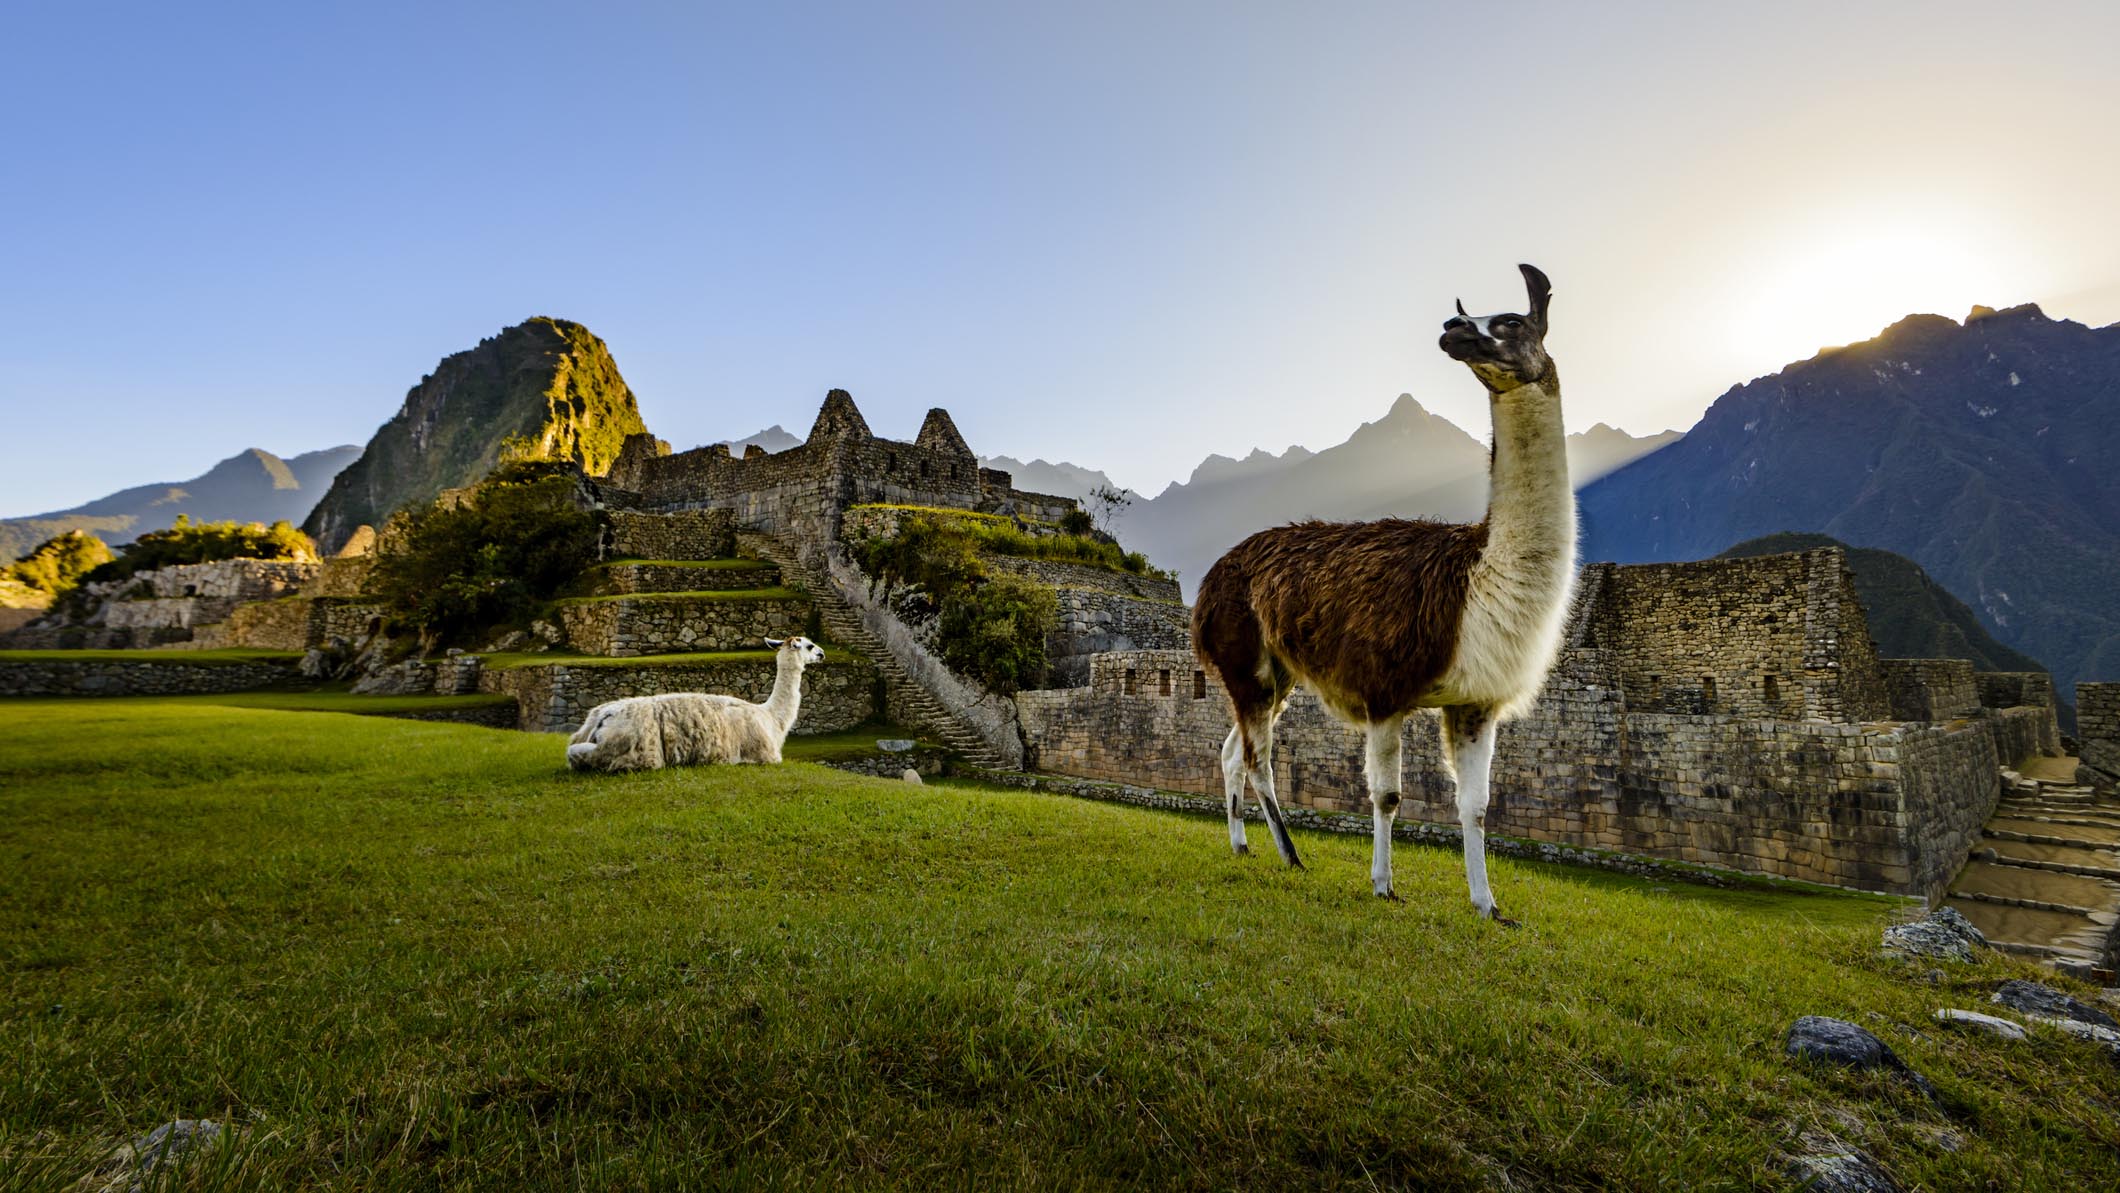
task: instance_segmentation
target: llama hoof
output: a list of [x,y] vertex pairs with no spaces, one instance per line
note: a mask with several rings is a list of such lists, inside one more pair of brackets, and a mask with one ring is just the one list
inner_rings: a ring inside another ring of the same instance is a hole
[[1388,888],[1384,890],[1376,892],[1376,897],[1390,902],[1404,904],[1403,898],[1396,893],[1395,889]]
[[1235,856],[1243,857],[1249,855],[1250,851],[1247,845],[1240,844],[1233,846],[1233,852]]
[[1488,909],[1485,916],[1501,927],[1514,929],[1522,926],[1520,921],[1506,917],[1500,913],[1498,906]]

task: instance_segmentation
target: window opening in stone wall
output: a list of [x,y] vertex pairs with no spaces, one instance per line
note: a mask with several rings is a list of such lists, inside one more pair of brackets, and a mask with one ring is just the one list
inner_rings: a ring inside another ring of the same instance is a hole
[[1711,705],[1716,701],[1717,697],[1716,679],[1712,676],[1704,676],[1702,680],[1703,699]]
[[1778,704],[1780,699],[1779,694],[1777,677],[1770,674],[1763,677],[1763,698],[1770,706]]
[[926,479],[930,477],[931,473],[931,465],[929,461],[923,460],[920,463],[919,471],[921,478]]
[[1660,676],[1650,674],[1647,678],[1649,701],[1653,706],[1662,699]]
[[1168,697],[1172,694],[1172,678],[1170,669],[1161,669],[1159,680],[1159,695]]
[[1193,675],[1193,699],[1197,700],[1206,698],[1206,679],[1204,670],[1194,670]]
[[1123,693],[1127,695],[1136,694],[1137,686],[1137,671],[1131,667],[1124,670],[1123,685]]
[[895,474],[897,467],[897,457],[895,452],[887,452],[885,460],[885,470],[887,474]]

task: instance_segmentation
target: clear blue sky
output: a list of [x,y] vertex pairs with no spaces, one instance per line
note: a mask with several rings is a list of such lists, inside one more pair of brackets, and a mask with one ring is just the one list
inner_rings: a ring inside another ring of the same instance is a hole
[[1077,460],[1152,493],[1209,453],[1336,443],[1404,391],[1482,435],[1480,390],[1432,346],[1454,296],[1478,310],[1515,305],[1519,259],[1551,272],[1571,425],[1687,426],[1721,389],[1907,313],[2030,300],[2089,323],[2119,320],[2120,5],[1779,5],[1301,4],[103,4],[12,4],[0,98],[11,118],[0,174],[0,411],[6,432],[0,515],[56,509],[128,484],[183,478],[249,445],[287,454],[366,438],[438,358],[535,313],[579,319],[607,339],[655,431],[682,448],[781,422],[801,434],[827,387],[850,388],[881,434],[911,437],[928,405],[947,405],[977,451]]

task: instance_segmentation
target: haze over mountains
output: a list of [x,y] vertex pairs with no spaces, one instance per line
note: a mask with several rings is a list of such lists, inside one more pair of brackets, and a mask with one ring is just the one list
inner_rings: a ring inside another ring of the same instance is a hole
[[1999,312],[1977,308],[1963,324],[1935,315],[1908,316],[1869,341],[1830,351],[1727,391],[1683,439],[1583,489],[1584,559],[1627,562],[1702,558],[1759,535],[1805,530],[1906,555],[1968,604],[2001,642],[2046,663],[2066,697],[2077,680],[2120,678],[2120,406],[2120,324],[2095,330],[2026,305]]
[[0,520],[0,561],[17,559],[48,538],[72,529],[86,529],[112,545],[131,542],[141,534],[169,527],[180,513],[200,521],[303,521],[336,474],[361,453],[359,446],[345,445],[284,458],[256,447],[242,451],[189,480],[135,486],[63,511]]

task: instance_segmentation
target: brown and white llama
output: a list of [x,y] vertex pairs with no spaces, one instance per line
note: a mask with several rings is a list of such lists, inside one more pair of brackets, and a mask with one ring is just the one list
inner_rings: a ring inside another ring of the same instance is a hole
[[1293,686],[1301,682],[1334,714],[1366,731],[1365,776],[1373,810],[1372,882],[1375,895],[1392,899],[1391,832],[1401,798],[1401,723],[1418,708],[1440,708],[1445,761],[1455,776],[1470,899],[1481,914],[1504,923],[1486,878],[1484,824],[1497,726],[1534,703],[1557,653],[1575,577],[1576,512],[1568,475],[1558,378],[1544,347],[1551,283],[1536,267],[1522,265],[1530,311],[1471,318],[1460,301],[1438,344],[1447,355],[1467,365],[1489,391],[1493,430],[1488,517],[1472,526],[1398,519],[1358,523],[1299,522],[1254,534],[1227,552],[1203,578],[1193,616],[1194,650],[1230,692],[1235,724],[1221,750],[1231,841],[1236,853],[1248,853],[1242,816],[1244,783],[1255,788],[1283,861],[1302,866],[1273,791],[1273,724]]

